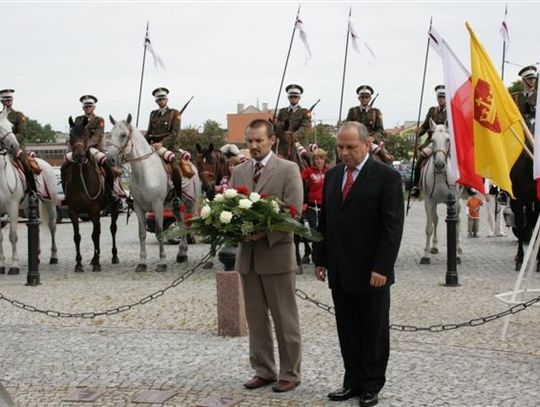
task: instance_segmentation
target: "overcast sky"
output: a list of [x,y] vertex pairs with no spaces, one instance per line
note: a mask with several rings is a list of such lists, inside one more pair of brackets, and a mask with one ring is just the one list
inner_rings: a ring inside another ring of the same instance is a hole
[[[146,128],[150,111],[156,107],[150,92],[159,85],[170,88],[170,105],[180,108],[191,95],[196,96],[182,118],[182,125],[200,126],[207,119],[213,119],[226,126],[226,113],[235,113],[237,103],[252,104],[267,102],[274,107],[297,9],[298,2],[264,3],[102,3],[96,2],[62,3],[0,3],[2,38],[0,87],[16,89],[14,107],[42,124],[50,123],[55,130],[66,131],[68,115],[81,115],[80,95],[89,93],[98,97],[97,114],[106,117],[125,118],[128,113],[136,114],[146,21],[150,21],[150,38],[167,69],[158,72],[147,54],[139,128]],[[417,118],[420,90],[430,16],[439,34],[444,37],[466,66],[470,66],[469,36],[463,23],[470,22],[498,68],[501,64],[502,42],[499,30],[504,14],[505,2],[436,2],[316,3],[302,2],[300,15],[307,33],[313,56],[306,66],[304,46],[296,33],[285,83],[299,83],[306,89],[301,103],[307,107],[322,98],[314,113],[314,120],[335,124],[338,118],[340,93],[349,7],[352,6],[352,19],[359,34],[364,37],[377,56],[373,64],[350,47],[344,97],[344,116],[348,108],[357,104],[355,89],[361,84],[370,84],[380,95],[375,104],[382,110],[386,128]],[[522,65],[540,62],[540,44],[538,30],[540,3],[508,2],[508,18],[511,40],[506,60]],[[423,113],[435,102],[433,87],[443,80],[440,58],[431,50],[429,57]],[[518,66],[507,64],[505,78],[507,83],[517,79]],[[280,107],[287,104],[286,96],[281,94]]]

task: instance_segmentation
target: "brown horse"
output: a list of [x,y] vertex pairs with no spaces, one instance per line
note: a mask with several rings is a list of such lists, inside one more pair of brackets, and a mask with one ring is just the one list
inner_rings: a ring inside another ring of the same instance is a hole
[[229,176],[229,171],[226,158],[222,152],[215,149],[212,143],[206,148],[201,147],[201,145],[197,143],[196,145],[197,155],[195,162],[201,181],[203,190],[206,194],[207,198],[211,200],[215,196],[216,190],[216,186],[219,186],[222,180],[225,176]]
[[72,152],[72,161],[67,163],[64,176],[65,194],[70,218],[72,222],[74,233],[74,240],[76,248],[76,261],[75,272],[84,272],[81,262],[80,246],[81,236],[79,230],[79,213],[87,213],[93,224],[92,238],[94,245],[94,253],[91,263],[94,271],[101,271],[100,258],[100,235],[101,231],[100,218],[100,211],[108,206],[111,216],[111,224],[110,229],[112,236],[112,264],[120,263],[117,255],[116,238],[118,211],[118,207],[112,200],[108,200],[105,190],[105,184],[100,169],[88,150],[89,131],[86,127],[87,118],[80,124],[75,124],[71,116],[69,120],[70,130],[69,141]]

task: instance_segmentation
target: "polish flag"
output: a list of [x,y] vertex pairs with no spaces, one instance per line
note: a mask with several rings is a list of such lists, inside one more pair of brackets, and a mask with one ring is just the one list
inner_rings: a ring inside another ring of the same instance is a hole
[[447,118],[450,135],[450,157],[451,165],[450,169],[458,183],[475,189],[484,194],[484,185],[481,177],[475,173],[474,150],[473,121],[473,105],[471,75],[454,53],[443,38],[431,27],[428,35],[430,44],[442,59],[444,80],[446,91],[446,102]]

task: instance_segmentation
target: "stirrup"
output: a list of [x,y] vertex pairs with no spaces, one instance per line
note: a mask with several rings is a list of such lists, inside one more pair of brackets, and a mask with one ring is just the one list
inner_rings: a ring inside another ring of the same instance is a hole
[[177,207],[181,205],[181,199],[179,197],[175,196],[174,196],[172,200],[171,204],[174,208],[175,205]]

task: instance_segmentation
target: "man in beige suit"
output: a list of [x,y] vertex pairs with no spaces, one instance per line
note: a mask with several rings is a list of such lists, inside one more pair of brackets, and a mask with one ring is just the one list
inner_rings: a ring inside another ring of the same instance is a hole
[[[293,389],[300,383],[301,341],[298,312],[295,294],[295,272],[297,268],[292,233],[271,232],[254,234],[250,240],[239,244],[236,262],[236,268],[242,276],[246,315],[249,329],[250,361],[256,375],[243,385],[250,390],[266,386],[278,380],[271,388],[276,392],[285,392]],[[287,205],[293,205],[300,210],[303,200],[302,183],[299,170],[296,164],[277,157],[271,150],[275,140],[272,124],[265,120],[254,120],[246,130],[246,142],[253,158],[234,168],[231,184],[233,188],[244,185],[251,191],[268,194],[281,200]],[[280,364],[278,373],[275,363],[271,325],[268,312],[272,314],[278,346]]]

